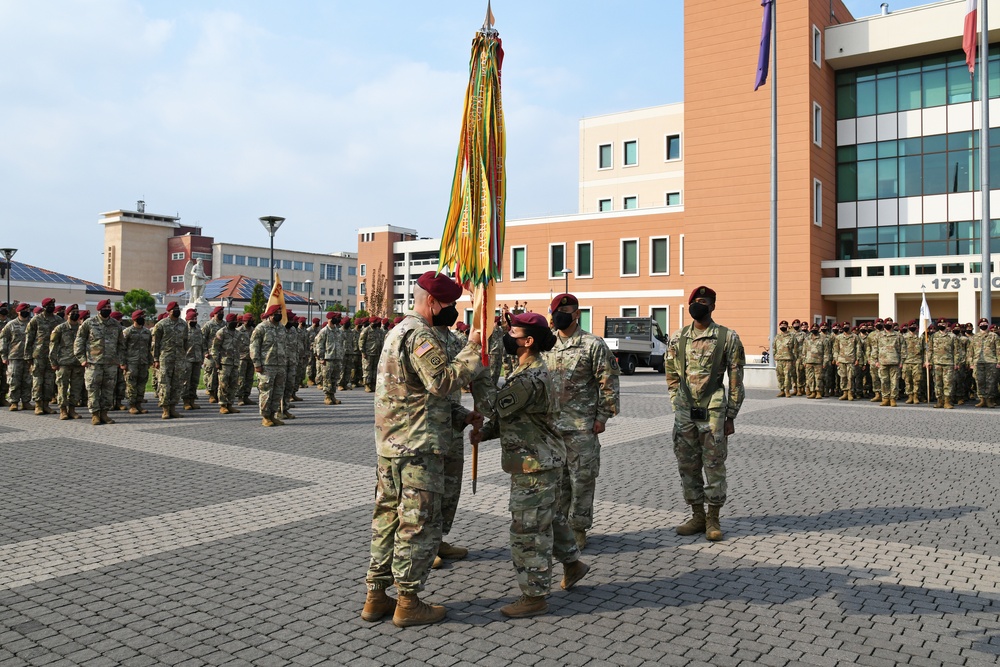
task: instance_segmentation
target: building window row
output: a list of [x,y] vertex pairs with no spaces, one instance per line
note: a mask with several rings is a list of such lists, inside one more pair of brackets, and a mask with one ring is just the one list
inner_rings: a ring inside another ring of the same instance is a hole
[[[638,139],[629,139],[622,142],[622,167],[638,166],[639,162],[639,144]],[[681,134],[671,134],[665,136],[664,153],[664,161],[675,161],[681,159]],[[612,142],[598,145],[598,170],[608,170],[614,168],[614,152]]]
[[[980,254],[981,250],[979,221],[930,223],[911,225],[893,225],[881,227],[870,227],[838,231],[837,237],[838,259],[908,258],[913,257]],[[1000,252],[1000,220],[990,220],[991,252]]]
[[184,260],[186,256],[186,252],[175,252],[171,254],[171,260]]
[[[222,263],[231,265],[257,267],[267,267],[269,260],[267,257],[262,257],[226,254],[222,254]],[[314,263],[301,261],[274,259],[274,269],[291,270],[311,272],[314,270]],[[211,255],[203,253],[192,253],[192,258],[195,259],[211,260]]]
[[320,263],[320,279],[323,280],[342,281],[343,277],[343,266],[339,264],[326,264]]
[[172,275],[170,278],[170,282],[173,283],[182,283],[184,282],[184,278],[183,274],[178,274],[180,275]]

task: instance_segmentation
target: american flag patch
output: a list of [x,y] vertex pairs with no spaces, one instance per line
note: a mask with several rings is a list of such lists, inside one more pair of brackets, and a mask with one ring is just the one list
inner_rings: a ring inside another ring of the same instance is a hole
[[421,357],[429,351],[433,349],[433,345],[429,342],[425,342],[417,348],[415,353],[417,357]]

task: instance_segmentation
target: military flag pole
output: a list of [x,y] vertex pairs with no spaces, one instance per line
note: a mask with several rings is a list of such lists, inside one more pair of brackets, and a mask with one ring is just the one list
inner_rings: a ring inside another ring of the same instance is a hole
[[[924,336],[925,346],[925,360],[927,359],[930,348],[928,330],[929,325],[932,321],[926,298],[925,287],[926,286],[922,285],[922,301],[919,316],[919,328],[918,335]],[[927,394],[928,404],[930,404],[931,389],[930,364],[925,361],[925,367],[927,386]]]
[[[494,27],[495,19],[488,1],[485,21],[473,40],[470,62],[470,77],[466,93],[459,146],[453,178],[450,201],[440,247],[438,272],[450,267],[452,276],[473,294],[473,326],[481,333],[483,365],[489,365],[487,342],[494,326],[495,300],[495,281],[501,276],[505,229],[505,131],[501,99],[501,72],[504,53],[499,35]],[[478,468],[478,433],[474,431],[472,447],[472,491],[476,492]]]
[[988,32],[988,0],[981,0],[982,4],[980,20],[981,24],[981,33],[979,49],[981,120],[980,137],[980,186],[982,205],[981,230],[980,234],[981,244],[981,295],[980,316],[992,322],[991,245],[990,222],[990,193],[991,181],[990,177],[989,102],[988,49],[989,45]]
[[[778,246],[777,227],[778,211],[777,96],[777,37],[775,0],[761,0],[764,12],[757,71],[755,82],[755,92],[767,79],[769,67],[771,71],[771,100],[770,119],[771,123],[770,190],[770,273],[769,292],[770,300],[769,323],[769,348],[772,348],[777,335],[777,312],[778,304],[777,281],[777,262]],[[773,349],[769,359],[769,366],[774,369],[776,365]]]

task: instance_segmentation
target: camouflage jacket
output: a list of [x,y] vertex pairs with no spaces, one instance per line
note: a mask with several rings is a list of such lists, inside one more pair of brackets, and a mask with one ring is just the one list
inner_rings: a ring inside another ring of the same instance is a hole
[[809,336],[808,331],[804,329],[799,331],[792,331],[791,334],[795,341],[795,350],[794,352],[796,361],[803,362],[804,346],[806,341]]
[[795,360],[795,351],[797,343],[793,334],[788,332],[779,332],[775,337],[773,346],[774,354],[774,360],[779,361],[791,361]]
[[62,322],[59,317],[53,314],[48,314],[43,312],[31,319],[27,327],[25,344],[34,360],[48,366],[50,339],[51,332]]
[[995,332],[987,331],[978,331],[971,339],[969,343],[967,355],[967,362],[970,367],[974,367],[978,363],[985,363],[996,364],[998,361],[998,352],[1000,352],[1000,339]]
[[834,336],[829,333],[820,332],[820,337],[823,342],[824,355],[823,362],[826,366],[832,364],[833,360],[833,350]]
[[884,331],[878,338],[877,360],[880,366],[898,366],[901,362],[902,337],[898,331]]
[[956,360],[956,364],[967,365],[968,361],[968,352],[971,340],[968,336],[963,334],[955,336],[956,344],[955,352]]
[[212,356],[211,350],[214,342],[215,337],[218,331],[226,327],[226,324],[224,320],[220,322],[216,317],[213,317],[201,327],[201,331],[205,354]]
[[902,338],[902,352],[901,359],[903,364],[922,364],[925,352],[924,337],[907,331]]
[[332,327],[328,325],[322,328],[316,336],[313,346],[317,359],[326,360],[343,360],[345,351],[344,346],[345,333],[341,328],[336,326]]
[[866,354],[868,363],[873,367],[878,361],[878,340],[883,335],[883,331],[874,330],[869,333],[866,340]]
[[152,333],[144,326],[138,327],[132,325],[125,328],[123,333],[124,347],[123,355],[125,363],[143,365],[149,365],[152,361]]
[[244,336],[236,329],[229,329],[228,326],[223,326],[216,333],[211,346],[211,357],[218,365],[239,365],[244,345]]
[[375,394],[375,433],[377,455],[390,458],[425,453],[439,454],[451,445],[454,429],[463,426],[468,411],[453,404],[450,397],[453,392],[465,385],[480,368],[480,345],[469,344],[449,363],[446,351],[430,324],[419,315],[411,313],[387,335],[378,367]]
[[242,323],[237,329],[241,337],[241,360],[249,360],[250,356],[250,341],[253,328],[246,323]]
[[297,328],[290,328],[286,326],[284,330],[285,332],[284,347],[286,364],[297,364],[301,350],[301,339],[298,335]]
[[[680,390],[682,381],[687,385],[692,401],[699,402],[709,382],[713,355],[718,341],[719,326],[713,321],[706,330],[700,332],[692,324],[685,327],[672,337],[668,346],[665,372],[671,402],[676,420],[690,424],[690,404],[684,392]],[[724,342],[723,360],[720,366],[717,388],[709,400],[708,409],[725,413],[726,418],[733,419],[737,416],[745,397],[743,378],[745,359],[744,349],[737,333],[729,329],[729,334]],[[686,377],[681,376],[681,365],[678,356],[678,344],[682,336],[686,339]],[[724,373],[728,373],[729,386],[727,392],[724,380]]]
[[179,359],[186,355],[189,329],[185,321],[179,318],[175,320],[169,316],[157,322],[152,331],[152,350],[154,362],[158,362],[163,358]]
[[109,317],[106,321],[99,316],[87,320],[81,324],[74,345],[74,354],[81,363],[108,365],[118,365],[123,363],[122,356],[124,341],[121,327],[116,320]]
[[302,327],[300,326],[297,331],[298,336],[300,343],[300,359],[303,363],[307,363],[311,357],[315,335],[308,327]]
[[822,364],[824,361],[825,347],[825,343],[819,335],[814,335],[810,334],[803,346],[803,361],[807,364]]
[[30,350],[26,347],[26,337],[28,322],[16,317],[9,320],[0,333],[0,357],[5,363],[12,359],[17,360],[25,360],[31,358]]
[[847,332],[836,335],[834,343],[833,352],[834,360],[839,364],[856,364],[862,356],[861,347],[861,342],[857,334]]
[[366,327],[360,334],[358,342],[358,346],[361,353],[367,356],[378,356],[382,349],[384,343],[385,333],[383,329],[376,329],[372,327]]
[[250,339],[250,357],[255,367],[274,366],[284,366],[286,362],[286,339],[284,327],[280,324],[275,324],[268,319],[255,327]]
[[74,343],[80,327],[80,322],[64,322],[55,327],[50,335],[49,365],[68,366],[78,366],[79,362],[74,353]]
[[491,368],[498,368],[502,365],[504,352],[503,341],[503,329],[499,326],[495,326],[488,339],[488,350],[490,365]]
[[956,344],[955,337],[948,331],[940,330],[930,336],[925,355],[925,362],[936,365],[946,365],[953,366],[956,362]]
[[555,419],[555,426],[560,432],[581,431],[592,431],[595,422],[603,423],[620,412],[619,379],[620,371],[617,360],[602,339],[578,327],[568,338],[557,334],[555,347],[542,355],[549,372],[549,377],[560,409]]
[[509,473],[532,473],[561,468],[566,464],[565,442],[554,426],[555,417],[559,409],[544,360],[536,356],[518,367],[508,378],[503,388],[498,391],[495,406],[483,431],[483,439],[501,438],[501,465],[503,470]]
[[203,363],[206,351],[206,346],[203,334],[194,321],[186,323],[189,331],[187,340],[186,355],[187,360],[192,363]]
[[343,329],[344,337],[344,351],[345,357],[353,357],[360,354],[358,343],[359,334],[356,328],[354,326]]

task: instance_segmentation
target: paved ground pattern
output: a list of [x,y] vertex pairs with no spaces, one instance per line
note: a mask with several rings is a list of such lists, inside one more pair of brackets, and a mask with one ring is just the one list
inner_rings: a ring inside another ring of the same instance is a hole
[[622,379],[622,414],[610,422],[604,445],[595,530],[584,556],[594,570],[574,592],[553,591],[549,615],[518,621],[503,620],[497,609],[518,595],[508,553],[507,477],[500,470],[496,443],[481,446],[479,493],[466,486],[451,541],[470,547],[472,556],[431,574],[425,598],[449,606],[447,623],[407,630],[360,621],[374,483],[372,396],[357,390],[340,394],[344,405],[324,406],[318,390],[303,390],[298,419],[283,428],[263,429],[250,409],[231,417],[206,408],[165,423],[155,415],[117,417],[118,425],[99,427],[25,413],[0,412],[0,665],[511,665],[787,665],[975,665],[1000,663],[1000,411],[900,406],[774,398],[772,392],[750,391],[730,445],[730,503],[723,511],[726,540],[715,544],[673,533],[684,512],[671,446],[672,421],[662,374],[641,373]]

